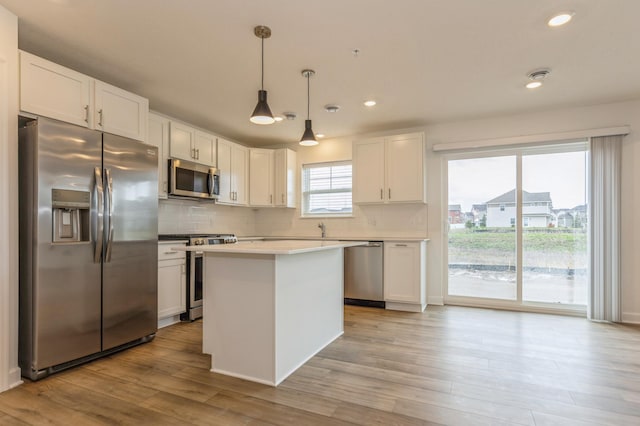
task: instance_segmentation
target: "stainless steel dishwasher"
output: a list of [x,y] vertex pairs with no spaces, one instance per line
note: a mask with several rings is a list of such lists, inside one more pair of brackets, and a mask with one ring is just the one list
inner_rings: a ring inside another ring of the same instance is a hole
[[344,296],[345,304],[349,304],[380,307],[385,308],[384,296],[383,277],[383,241],[371,241],[366,245],[345,248],[344,253]]

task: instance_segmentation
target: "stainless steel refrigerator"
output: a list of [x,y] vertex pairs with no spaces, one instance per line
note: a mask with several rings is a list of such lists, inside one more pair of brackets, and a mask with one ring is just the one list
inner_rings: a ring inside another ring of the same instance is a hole
[[36,380],[49,374],[92,359],[152,339],[157,329],[157,148],[137,141],[44,118],[30,119],[21,117],[19,133],[20,207],[20,304],[19,361],[23,376]]

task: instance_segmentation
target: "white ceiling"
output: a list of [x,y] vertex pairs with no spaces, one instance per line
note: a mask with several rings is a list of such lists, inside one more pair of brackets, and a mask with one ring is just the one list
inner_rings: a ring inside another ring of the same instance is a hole
[[[336,137],[417,126],[432,123],[640,98],[640,1],[636,0],[392,0],[0,0],[1,4],[18,15],[20,48],[149,98],[151,108],[252,146],[296,142],[302,135],[306,113],[306,81],[299,72],[306,67],[317,71],[311,82],[311,115],[314,132]],[[272,37],[265,40],[265,86],[274,115],[293,110],[299,119],[266,126],[251,124],[248,119],[256,103],[260,80],[260,40],[253,33],[254,26],[263,24],[272,28]],[[542,88],[532,91],[524,88],[527,73],[542,66],[553,70]],[[574,20],[564,27],[550,28],[545,23],[556,11],[575,10]],[[339,113],[326,113],[322,107],[332,102],[341,106]],[[379,105],[369,110],[361,104],[366,98],[375,98]],[[357,58],[351,52],[357,47],[361,53]]]

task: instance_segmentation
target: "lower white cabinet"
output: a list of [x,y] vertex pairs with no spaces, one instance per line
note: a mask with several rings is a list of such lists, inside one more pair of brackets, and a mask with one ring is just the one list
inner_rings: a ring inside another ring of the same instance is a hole
[[387,309],[420,312],[426,308],[426,241],[385,241],[384,248],[384,296]]
[[158,310],[159,328],[179,321],[179,314],[186,312],[186,252],[182,251],[173,251],[170,247],[182,246],[186,246],[186,242],[166,241],[160,241],[158,244]]

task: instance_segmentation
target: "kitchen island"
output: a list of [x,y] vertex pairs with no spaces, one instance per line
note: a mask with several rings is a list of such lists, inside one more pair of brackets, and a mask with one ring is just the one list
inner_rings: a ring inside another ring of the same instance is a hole
[[203,296],[203,352],[212,355],[211,371],[270,385],[276,386],[308,360],[343,333],[343,248],[365,244],[364,242],[342,241],[282,240],[278,241],[251,241],[232,244],[175,248],[205,252]]

